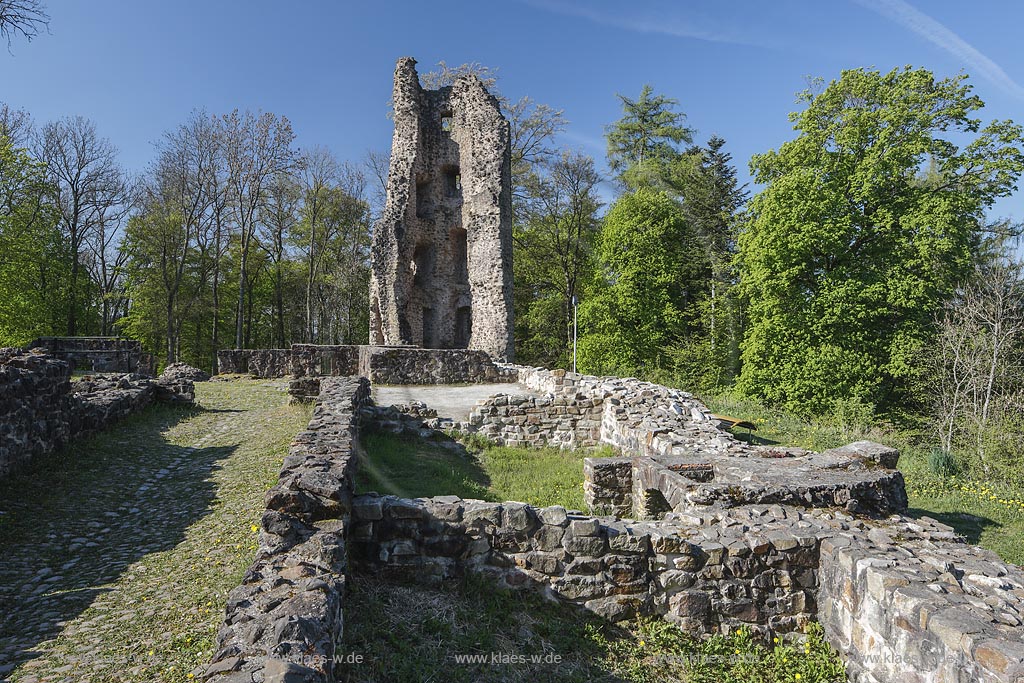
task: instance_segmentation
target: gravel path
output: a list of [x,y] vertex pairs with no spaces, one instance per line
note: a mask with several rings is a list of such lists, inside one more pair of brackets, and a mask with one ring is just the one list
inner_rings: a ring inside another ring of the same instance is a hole
[[309,419],[308,408],[288,406],[285,382],[234,381],[196,384],[198,409],[155,407],[61,454],[42,459],[29,471],[0,484],[0,680],[22,683],[108,681],[187,681],[199,676],[209,658],[228,591],[239,583],[256,547],[254,527],[263,508],[263,495],[275,480],[290,441]]

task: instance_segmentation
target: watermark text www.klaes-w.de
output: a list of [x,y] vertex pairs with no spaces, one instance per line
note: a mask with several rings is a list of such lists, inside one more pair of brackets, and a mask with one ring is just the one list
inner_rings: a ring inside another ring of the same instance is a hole
[[522,665],[559,664],[562,660],[562,655],[556,653],[534,654],[529,655],[516,653],[500,652],[492,652],[490,653],[472,653],[452,654],[448,657],[457,664],[500,665]]

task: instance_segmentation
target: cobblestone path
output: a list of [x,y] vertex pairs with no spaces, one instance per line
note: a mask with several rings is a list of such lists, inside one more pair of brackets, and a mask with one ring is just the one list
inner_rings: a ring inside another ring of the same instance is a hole
[[227,592],[238,584],[255,550],[255,527],[263,506],[263,495],[274,481],[290,441],[309,419],[306,408],[287,405],[286,384],[281,382],[234,381],[196,384],[197,409],[154,407],[100,435],[74,445],[68,452],[39,460],[32,470],[0,483],[0,680],[26,682],[188,681],[198,677],[210,655]]

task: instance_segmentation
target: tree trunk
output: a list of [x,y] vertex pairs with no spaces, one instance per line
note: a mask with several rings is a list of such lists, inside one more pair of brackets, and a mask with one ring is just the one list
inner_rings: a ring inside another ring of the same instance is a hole
[[247,258],[247,246],[244,242],[244,237],[240,262],[239,285],[239,290],[237,306],[236,330],[235,349],[243,349],[243,323],[245,315],[245,302],[246,280]]

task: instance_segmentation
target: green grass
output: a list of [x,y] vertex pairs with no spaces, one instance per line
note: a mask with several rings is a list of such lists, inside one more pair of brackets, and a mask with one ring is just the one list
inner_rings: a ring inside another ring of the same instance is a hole
[[374,491],[406,497],[427,497],[439,495],[454,495],[497,502],[515,500],[539,506],[561,505],[569,509],[584,510],[582,460],[589,455],[611,455],[608,448],[595,452],[562,450],[557,448],[528,449],[494,446],[475,439],[467,439],[465,448],[446,448],[435,442],[380,433],[370,433],[362,437],[363,454],[356,483],[359,492]]
[[[284,387],[279,383],[245,382],[196,384],[197,409],[154,406],[93,437],[77,441],[64,451],[36,459],[31,465],[0,484],[0,555],[10,562],[0,562],[0,664],[12,641],[15,669],[9,679],[50,681],[54,672],[63,672],[58,680],[187,682],[202,673],[210,658],[228,592],[238,584],[253,558],[265,491],[274,483],[291,439],[309,421],[309,407],[288,405]],[[34,595],[36,571],[47,567],[61,575],[44,593]],[[78,536],[92,543],[84,546],[68,546]],[[69,559],[78,563],[62,571],[61,567]],[[4,624],[2,614],[19,615]]]
[[[577,608],[555,604],[536,595],[496,590],[488,580],[471,576],[438,589],[384,582],[374,577],[356,577],[347,601],[344,653],[361,661],[347,667],[344,680],[366,682],[409,680],[465,682],[543,682],[632,681],[642,683],[675,680],[699,682],[756,683],[845,681],[844,669],[835,652],[822,640],[820,628],[812,625],[807,636],[766,647],[753,641],[749,632],[741,631],[700,640],[659,619],[644,619],[613,625]],[[507,656],[505,662],[491,660],[494,654]],[[466,661],[465,656],[483,657],[486,661]]]
[[[1007,561],[1019,564],[1024,563],[1024,489],[1010,485],[968,478],[941,476],[929,467],[929,456],[934,446],[912,429],[900,430],[890,426],[845,426],[823,421],[805,420],[781,410],[768,408],[753,400],[732,394],[701,397],[713,412],[749,420],[758,426],[753,439],[754,443],[781,444],[821,451],[861,439],[867,439],[893,446],[901,451],[899,469],[904,473],[910,504],[909,514],[913,516],[929,516],[951,526],[972,542],[994,551]],[[746,438],[746,430],[738,430],[740,438]]]

